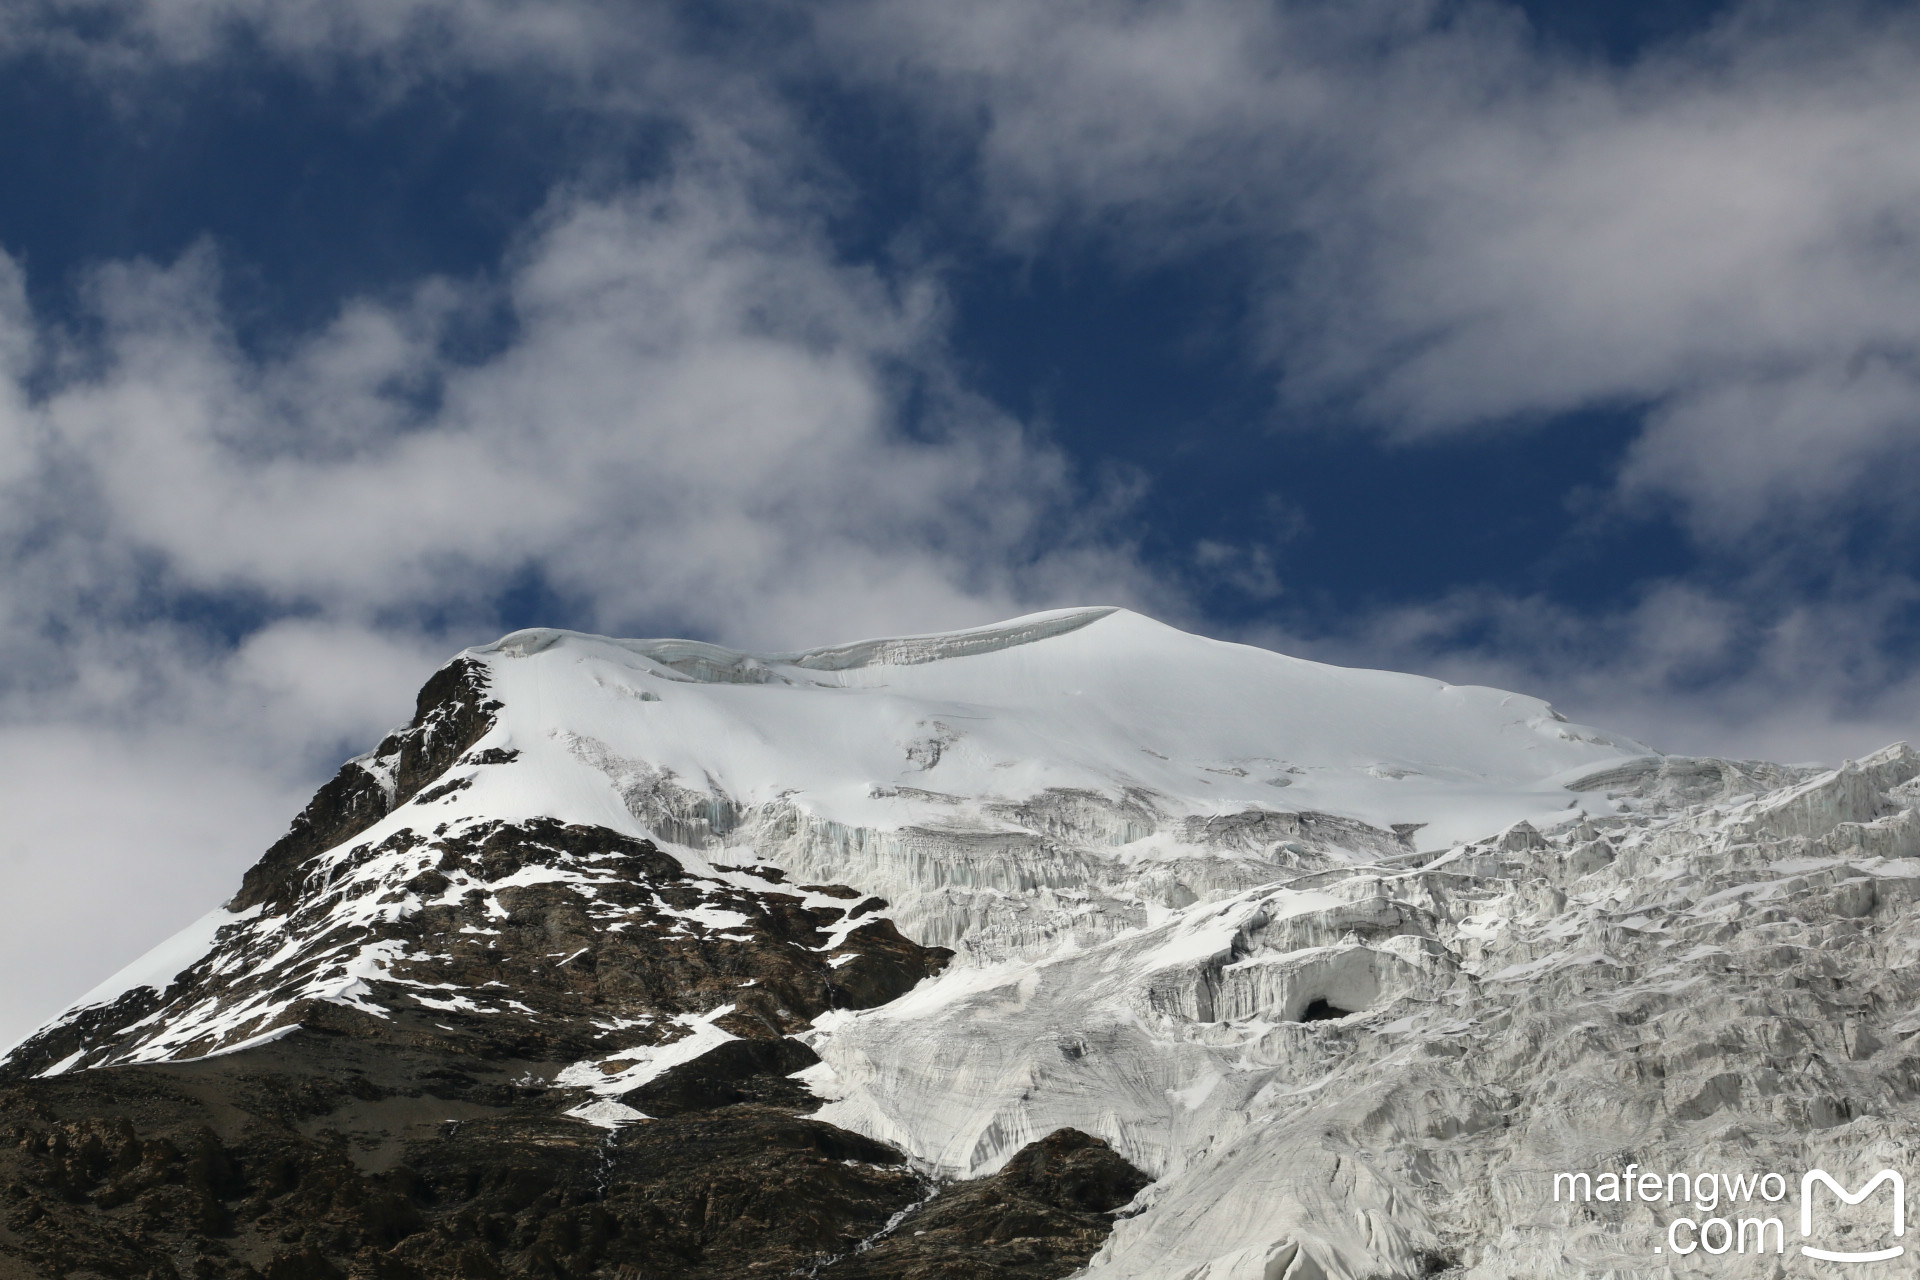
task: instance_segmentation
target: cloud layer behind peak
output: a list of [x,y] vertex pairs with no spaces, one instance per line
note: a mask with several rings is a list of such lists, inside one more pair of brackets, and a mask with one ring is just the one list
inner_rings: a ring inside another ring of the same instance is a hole
[[[202,244],[170,262],[106,262],[87,274],[70,323],[35,318],[17,261],[0,257],[0,472],[6,481],[0,633],[8,654],[0,751],[38,762],[11,775],[0,879],[47,907],[11,931],[0,966],[31,969],[30,954],[62,958],[9,988],[0,1029],[47,1011],[78,981],[65,968],[104,926],[167,931],[214,900],[293,812],[301,787],[404,717],[414,687],[453,650],[532,620],[625,634],[689,634],[772,648],[989,622],[1077,592],[1134,604],[1174,598],[1135,564],[1066,457],[958,383],[942,358],[942,295],[932,278],[844,262],[792,201],[768,208],[728,157],[694,148],[660,179],[593,195],[561,190],[492,274],[416,280],[394,300],[347,299],[328,323],[265,354],[247,350],[222,302],[220,253]],[[139,896],[68,897],[48,886],[116,877],[130,859]],[[125,822],[72,822],[102,791],[143,810]],[[478,356],[454,339],[478,316],[493,332]]]
[[[412,686],[451,650],[530,622],[788,648],[1102,600],[1299,652],[1526,688],[1592,721],[1678,748],[1811,756],[1872,748],[1920,717],[1920,546],[1906,511],[1920,430],[1920,26],[1905,7],[1733,5],[1624,53],[1557,39],[1512,5],[1228,0],[744,0],[703,6],[515,0],[40,0],[0,14],[0,58],[76,124],[0,140],[23,183],[0,195],[0,640],[0,747],[18,761],[4,883],[66,884],[146,863],[182,868],[168,909],[191,916],[270,838],[308,782],[404,714]],[[68,821],[102,787],[141,810],[114,822]],[[20,946],[75,933],[100,904],[77,899]],[[21,989],[37,1013],[100,974]],[[212,794],[232,797],[233,824],[203,820]]]

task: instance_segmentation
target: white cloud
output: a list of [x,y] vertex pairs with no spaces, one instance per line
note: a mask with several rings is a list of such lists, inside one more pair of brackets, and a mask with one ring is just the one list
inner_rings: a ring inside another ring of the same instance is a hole
[[[712,633],[787,632],[824,614],[814,603],[830,583],[886,579],[884,616],[919,615],[931,625],[1019,604],[1019,573],[980,580],[984,567],[1046,559],[1036,531],[1071,496],[1063,463],[985,405],[941,382],[938,300],[923,282],[892,283],[836,263],[802,225],[761,216],[740,192],[694,180],[603,199],[562,202],[522,252],[503,289],[519,329],[507,350],[473,367],[437,355],[435,326],[450,286],[426,286],[408,311],[356,304],[309,344],[270,364],[245,359],[222,331],[204,253],[167,268],[115,268],[94,289],[107,323],[106,370],[46,397],[40,412],[78,478],[59,499],[94,493],[104,537],[158,558],[175,589],[257,592],[284,606],[315,605],[356,617],[435,604],[494,586],[529,563],[594,603],[599,621],[616,628],[668,613]],[[934,392],[936,441],[909,438],[897,430],[909,381]],[[403,391],[418,381],[436,384],[433,408],[422,412]],[[1131,570],[1117,557],[1109,570],[1113,588],[1132,592]]]
[[1315,636],[1257,628],[1242,638],[1303,656],[1422,673],[1456,682],[1519,690],[1548,698],[1573,719],[1637,737],[1663,752],[1833,763],[1915,736],[1920,719],[1920,675],[1899,654],[1920,596],[1920,586],[1903,578],[1856,583],[1821,600],[1771,599],[1764,583],[1734,584],[1718,590],[1678,581],[1653,582],[1631,605],[1598,615],[1539,597],[1488,589],[1458,591],[1426,604],[1382,609]]
[[707,159],[752,182],[771,151],[802,157],[811,145],[771,87],[782,69],[893,89],[977,161],[983,211],[1013,244],[1036,250],[1061,228],[1104,236],[1124,261],[1163,263],[1223,243],[1249,260],[1256,346],[1274,365],[1295,408],[1349,407],[1385,432],[1407,435],[1523,424],[1594,405],[1646,410],[1650,439],[1623,478],[1622,494],[1674,500],[1698,535],[1727,544],[1782,507],[1824,511],[1897,498],[1885,464],[1920,445],[1920,154],[1920,20],[1880,7],[1736,8],[1714,29],[1618,68],[1543,47],[1510,6],[1370,1],[1335,6],[1243,0],[854,0],[743,11],[733,41],[693,47],[668,6],[525,0],[295,0],[264,8],[231,0],[124,0],[82,41],[62,19],[85,7],[49,0],[0,29],[0,40],[124,76],[155,66],[208,65],[234,52],[236,31],[300,66],[358,68],[375,93],[476,71],[532,76],[565,99],[690,121]]
[[1732,379],[1676,398],[1653,413],[1629,454],[1619,480],[1628,498],[1678,496],[1691,527],[1702,539],[1722,547],[1746,542],[1776,548],[1781,530],[1818,549],[1847,530],[1844,523],[1827,519],[1828,513],[1865,503],[1900,515],[1910,491],[1920,433],[1920,371],[1881,357],[1862,355],[1853,359],[1828,361],[1781,376]]
[[1920,447],[1920,52],[1920,22],[1894,7],[1735,7],[1712,29],[1615,66],[1542,45],[1511,6],[1266,4],[1263,0],[988,0],[961,9],[927,0],[848,0],[824,29],[835,54],[973,148],[981,208],[1009,246],[1039,255],[1064,236],[1095,239],[1122,265],[1162,266],[1225,247],[1246,265],[1254,352],[1270,360],[1296,417],[1358,422],[1392,439],[1553,428],[1555,416],[1596,407],[1644,414],[1644,427],[1613,480],[1617,514],[1659,504],[1680,518],[1702,558],[1698,579],[1644,583],[1636,603],[1597,613],[1490,587],[1251,638],[1337,661],[1369,662],[1545,693],[1595,720],[1682,750],[1835,757],[1915,733],[1920,703],[1900,619],[1914,587],[1895,571],[1849,580],[1836,554],[1863,512],[1901,529]]
[[155,728],[152,732],[62,724],[0,727],[0,813],[0,895],[6,926],[0,940],[0,1051],[89,987],[232,894],[239,876],[303,804],[307,788],[238,748]]
[[1059,228],[1104,236],[1123,260],[1165,262],[1197,247],[1230,244],[1265,265],[1251,288],[1266,325],[1260,340],[1298,407],[1351,402],[1380,429],[1403,435],[1473,429],[1596,406],[1650,406],[1654,425],[1627,484],[1677,498],[1703,535],[1736,538],[1781,500],[1825,510],[1894,496],[1874,480],[1882,460],[1920,445],[1920,120],[1920,27],[1911,14],[1831,9],[1798,15],[1750,6],[1707,34],[1619,69],[1543,49],[1511,9],[1430,5],[1273,5],[1245,0],[993,0],[960,8],[927,0],[864,0],[835,8],[829,37],[856,64],[976,141],[987,209],[1014,244],[1036,245]]
[[286,0],[269,6],[237,0],[25,0],[0,15],[0,48],[64,57],[110,76],[219,60],[246,43],[291,60],[351,59],[388,75],[513,68],[588,74],[613,52],[642,53],[654,28],[648,10],[587,3],[544,3],[521,0]]

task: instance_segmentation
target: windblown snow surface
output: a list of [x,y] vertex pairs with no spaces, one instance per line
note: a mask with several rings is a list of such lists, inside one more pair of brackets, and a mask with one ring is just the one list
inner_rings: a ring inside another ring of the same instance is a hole
[[[1836,770],[1660,756],[1641,744],[1569,723],[1537,698],[1397,674],[1343,669],[1191,636],[1123,610],[1080,608],[954,633],[757,657],[693,641],[623,641],[552,630],[523,630],[475,651],[503,708],[467,764],[351,841],[372,848],[401,829],[550,817],[650,838],[702,875],[770,863],[799,883],[846,884],[883,897],[909,937],[958,950],[953,967],[888,1006],[823,1017],[806,1037],[824,1061],[801,1075],[830,1102],[820,1118],[892,1142],[942,1177],[988,1175],[1025,1144],[1065,1125],[1102,1136],[1153,1177],[1085,1274],[1103,1280],[1339,1280],[1446,1273],[1477,1277],[1719,1274],[1656,1252],[1676,1206],[1555,1202],[1553,1175],[1644,1169],[1688,1173],[1912,1168],[1920,994],[1920,757],[1900,746]],[[67,1019],[227,947],[320,978],[258,987],[257,1007],[160,1010],[105,1052],[52,1070],[234,1050],[276,1025],[271,1000],[328,999],[363,1007],[382,954],[303,963],[325,931],[282,937],[286,919],[217,913],[83,1000]],[[404,885],[421,870],[404,853],[351,865],[369,889]],[[692,1052],[715,1013],[688,1020],[690,1039],[624,1056],[652,1067]],[[417,910],[406,894],[350,891],[355,912]],[[448,992],[447,1000],[501,1001],[509,992]],[[1793,1274],[1853,1274],[1800,1258]],[[1780,1273],[1742,1252],[1743,1275]]]

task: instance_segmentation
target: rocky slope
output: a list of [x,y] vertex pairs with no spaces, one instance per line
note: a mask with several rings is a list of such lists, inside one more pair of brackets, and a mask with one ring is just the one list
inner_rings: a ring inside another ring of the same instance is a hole
[[[340,772],[220,911],[88,997],[5,1059],[0,1254],[27,1275],[531,1275],[1114,1276],[1199,1280],[1367,1280],[1382,1276],[1661,1276],[1792,1265],[1794,1275],[1854,1272],[1801,1256],[1795,1199],[1755,1200],[1753,1178],[1827,1167],[1845,1182],[1912,1164],[1920,1021],[1920,757],[1901,746],[1836,771],[1660,756],[1513,694],[1312,664],[1183,635],[1121,611],[1078,609],[968,632],[759,657],[699,644],[525,632],[463,655],[430,682],[413,723]],[[1620,1175],[1639,1170],[1749,1178],[1739,1204],[1555,1199],[1555,1174]],[[1781,1252],[1671,1255],[1668,1224],[1738,1211],[1782,1220]],[[1885,1212],[1822,1207],[1828,1247],[1886,1236]]]
[[[496,724],[484,666],[463,659],[428,683],[414,721],[328,784],[249,875],[235,901],[149,959],[104,999],[86,999],[7,1057],[0,1086],[0,1277],[525,1277],[783,1275],[825,1267],[925,1203],[933,1185],[890,1146],[806,1117],[821,1101],[788,1075],[818,1059],[789,1035],[826,1010],[884,1003],[942,967],[952,953],[907,942],[884,916],[886,902],[841,885],[792,885],[776,867],[703,863],[695,873],[650,841],[597,826],[443,813],[469,772],[513,764],[510,748],[469,749]],[[1008,1275],[1062,1275],[1086,1260],[1111,1224],[1043,1204]],[[1123,1203],[1144,1180],[1096,1139],[1074,1136],[1101,1156]],[[957,1238],[987,1246],[1001,1219],[977,1214]],[[867,1275],[920,1275],[913,1249],[894,1266],[869,1264]],[[407,804],[408,822],[380,823]]]
[[[1101,1212],[1127,1200],[1144,1179],[1096,1138],[1064,1133],[1033,1147],[1037,1159],[1066,1144],[1087,1147],[1076,1185],[1036,1184],[1026,1161],[932,1203],[943,1210],[931,1234],[944,1252],[917,1234],[891,1253],[860,1254],[860,1243],[919,1223],[913,1212],[937,1188],[890,1147],[796,1113],[805,1107],[747,1100],[603,1130],[565,1117],[550,1089],[514,1081],[498,1064],[347,1038],[296,1037],[247,1053],[173,1064],[116,1067],[0,1088],[0,1277],[247,1278],[590,1276],[699,1278],[826,1273],[873,1277],[1065,1275],[1087,1259],[1111,1227]],[[954,1269],[949,1258],[1006,1257],[996,1269]]]

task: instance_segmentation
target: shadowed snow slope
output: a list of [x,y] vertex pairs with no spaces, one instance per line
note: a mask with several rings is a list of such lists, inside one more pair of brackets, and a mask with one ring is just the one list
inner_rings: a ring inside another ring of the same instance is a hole
[[[1535,698],[1389,673],[1340,669],[1195,637],[1121,610],[1082,608],[961,632],[759,656],[685,640],[630,641],[531,629],[463,654],[431,683],[414,722],[342,770],[228,904],[29,1039],[6,1065],[40,1075],[244,1050],[333,1010],[452,1035],[476,1018],[552,1052],[549,1081],[588,1122],[637,1123],[636,1102],[740,1037],[798,1035],[821,1061],[797,1073],[833,1124],[893,1143],[943,1177],[992,1175],[1027,1144],[1067,1127],[1100,1137],[1157,1180],[1125,1212],[1089,1275],[1194,1280],[1664,1274],[1649,1208],[1598,1213],[1551,1201],[1551,1171],[1798,1167],[1902,1158],[1920,1072],[1912,1053],[1920,953],[1910,911],[1920,885],[1919,758],[1902,746],[1836,771],[1665,756],[1568,722]],[[457,958],[500,951],[532,904],[577,919],[578,942],[526,934],[539,999]],[[580,969],[608,975],[643,951],[682,976],[637,1013],[609,1016]],[[713,959],[730,947],[757,958],[737,975]]]

